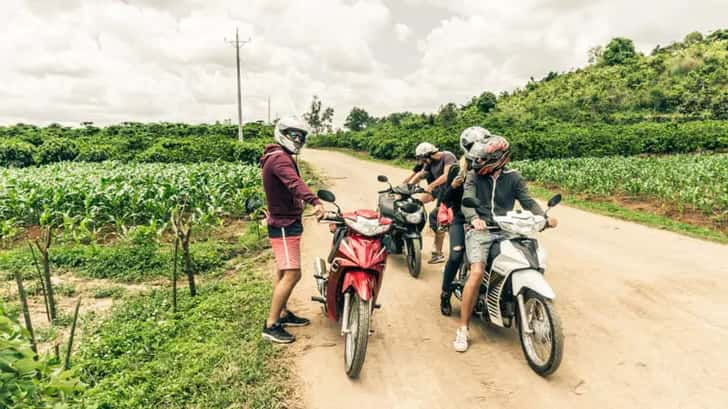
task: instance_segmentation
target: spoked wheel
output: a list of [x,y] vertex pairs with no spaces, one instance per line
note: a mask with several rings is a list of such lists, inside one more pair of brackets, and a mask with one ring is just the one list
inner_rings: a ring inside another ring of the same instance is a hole
[[406,245],[405,243],[406,252],[406,256],[409,274],[417,279],[421,271],[421,263],[422,251],[421,253],[422,246],[421,239],[406,239]]
[[524,331],[524,324],[519,318],[519,331],[522,348],[530,367],[541,376],[546,376],[557,370],[561,362],[563,351],[564,338],[560,319],[553,306],[551,301],[534,292],[527,292],[524,299],[525,315],[533,331],[529,334]]
[[363,366],[367,349],[370,326],[370,320],[372,308],[372,300],[366,301],[361,300],[356,292],[353,292],[351,296],[351,303],[349,311],[348,324],[348,331],[345,335],[345,367],[347,375],[351,378],[357,378]]

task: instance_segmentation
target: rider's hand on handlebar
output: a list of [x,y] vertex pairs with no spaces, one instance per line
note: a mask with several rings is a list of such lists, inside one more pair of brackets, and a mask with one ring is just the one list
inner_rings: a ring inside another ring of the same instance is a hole
[[325,211],[323,204],[320,203],[314,206],[314,213],[317,220],[321,220],[324,216],[326,212]]
[[551,228],[556,228],[558,225],[558,219],[554,217],[549,217],[547,222],[547,226]]
[[485,221],[481,219],[477,218],[471,222],[471,223],[474,229],[478,231],[482,231],[486,230],[487,226]]
[[465,177],[463,176],[458,176],[452,181],[451,186],[451,187],[456,189],[460,187],[464,182],[465,181]]

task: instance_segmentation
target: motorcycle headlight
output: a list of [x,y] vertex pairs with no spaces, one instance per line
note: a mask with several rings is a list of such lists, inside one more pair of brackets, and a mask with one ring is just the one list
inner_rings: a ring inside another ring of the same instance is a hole
[[419,224],[422,220],[423,216],[422,211],[418,211],[414,213],[406,213],[405,215],[405,219],[408,223],[415,224]]
[[347,226],[359,233],[365,236],[377,236],[386,233],[390,228],[392,224],[380,224],[379,219],[369,219],[359,216],[355,220],[347,218],[345,218],[345,222]]

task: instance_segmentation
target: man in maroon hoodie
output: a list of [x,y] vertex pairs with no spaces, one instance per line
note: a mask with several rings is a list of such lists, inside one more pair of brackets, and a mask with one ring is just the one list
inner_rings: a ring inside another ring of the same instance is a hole
[[321,217],[324,212],[323,205],[302,179],[293,155],[298,153],[304,144],[307,133],[307,125],[294,117],[279,120],[274,131],[275,144],[267,145],[260,161],[264,189],[266,194],[268,211],[267,219],[268,231],[277,266],[277,272],[274,282],[271,308],[262,333],[263,338],[278,343],[292,343],[296,338],[283,327],[304,326],[310,324],[309,320],[295,315],[287,309],[286,305],[293,289],[301,278],[300,259],[300,241],[303,230],[301,218],[306,203],[314,206],[317,217]]

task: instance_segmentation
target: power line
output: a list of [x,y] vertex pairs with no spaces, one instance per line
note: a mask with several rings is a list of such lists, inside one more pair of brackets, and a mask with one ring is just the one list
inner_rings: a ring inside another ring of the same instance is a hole
[[239,37],[239,32],[237,27],[236,30],[235,42],[226,40],[231,45],[236,48],[236,56],[237,78],[237,91],[238,113],[238,138],[241,143],[243,140],[242,117],[242,96],[241,87],[240,64],[240,49],[246,44],[252,40],[250,37],[247,41],[240,42]]

